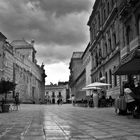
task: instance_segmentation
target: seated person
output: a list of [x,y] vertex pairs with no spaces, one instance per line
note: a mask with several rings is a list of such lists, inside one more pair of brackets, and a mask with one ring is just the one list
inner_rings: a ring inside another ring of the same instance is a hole
[[131,113],[135,110],[135,106],[136,106],[135,100],[132,96],[133,92],[132,91],[130,88],[129,82],[128,84],[127,82],[124,86],[124,93],[125,99],[127,106],[127,111]]

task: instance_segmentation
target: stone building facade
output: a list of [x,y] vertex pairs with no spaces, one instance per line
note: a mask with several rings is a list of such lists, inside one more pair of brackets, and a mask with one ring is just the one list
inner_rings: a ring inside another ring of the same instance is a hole
[[[120,30],[119,28],[120,34],[120,63],[119,67],[121,64],[124,68],[123,73],[122,72],[118,75],[124,75],[122,76],[121,77],[121,85],[125,79],[125,81],[131,80],[136,82],[135,85],[138,82],[140,82],[140,72],[139,74],[140,68],[139,66],[140,62],[140,58],[137,58],[137,61],[134,62],[132,55],[135,54],[135,51],[140,49],[140,10],[140,1],[138,0],[122,0],[124,1],[119,0],[118,2],[119,8],[118,7],[119,12]],[[125,65],[127,62],[128,66]],[[128,70],[131,68],[131,71]],[[139,55],[140,55],[139,51],[138,54]]]
[[59,82],[58,84],[54,84],[48,85],[45,86],[45,103],[50,104],[56,104],[59,98],[60,98],[64,101],[62,102],[65,103],[69,102],[70,97],[69,92],[69,83],[67,82]]
[[[91,74],[92,82],[99,81],[102,76],[106,77],[105,78],[105,82],[109,83],[112,85],[107,87],[107,94],[113,96],[113,97],[117,96],[120,92],[120,88],[121,88],[124,81],[128,80],[128,76],[126,76],[126,70],[122,75],[124,76],[114,75],[112,74],[115,69],[119,66],[123,58],[127,56],[129,54],[135,49],[139,46],[139,34],[140,22],[139,18],[140,12],[139,7],[140,9],[140,2],[137,0],[103,0],[96,0],[94,6],[93,5],[93,10],[88,22],[88,26],[90,27],[90,41],[91,47],[92,63],[92,67]],[[139,76],[138,75],[134,77],[137,78],[137,82],[139,80]]]
[[91,56],[89,51],[90,49],[90,43],[89,43],[84,52],[74,52],[71,59],[69,68],[70,70],[70,77],[69,81],[70,83],[71,95],[74,95],[76,100],[86,99],[86,95],[90,94],[89,91],[83,91],[82,88],[91,83]]
[[37,65],[36,61],[35,56],[36,51],[35,51],[33,42],[29,43],[23,39],[24,40],[17,40],[10,43],[7,42],[5,37],[5,40],[3,40],[1,41],[1,45],[0,47],[2,55],[0,61],[1,59],[1,64],[0,62],[1,68],[1,73],[0,78],[5,78],[6,80],[10,80],[15,82],[17,84],[16,87],[15,92],[14,91],[13,95],[9,95],[9,98],[12,98],[16,92],[17,92],[21,93],[19,95],[21,102],[39,102],[39,99],[44,100],[45,90],[45,77],[46,77],[44,68],[43,64],[42,66]]
[[[111,86],[106,87],[107,95],[111,95],[114,98],[119,95],[124,81],[128,81],[130,79],[129,74],[133,75],[131,80],[140,81],[139,70],[140,70],[139,65],[139,61],[138,61],[133,65],[129,65],[129,60],[131,61],[132,56],[134,55],[134,50],[139,49],[140,43],[140,5],[140,0],[96,0],[93,6],[93,9],[88,21],[87,25],[89,26],[90,36],[90,42],[87,48],[89,48],[88,54],[91,55],[91,67],[86,64],[86,68],[83,64],[82,55],[78,58],[71,58],[70,67],[71,72],[70,79],[72,93],[76,93],[77,88],[79,90],[76,86],[76,78],[81,74],[83,69],[87,74],[87,68],[90,74],[92,83],[98,81],[104,78],[103,82],[110,83]],[[124,62],[125,64],[127,59],[128,63],[128,68],[132,67],[135,73],[128,72],[127,68],[125,68],[124,72],[117,72],[120,74],[114,74],[115,70],[120,68]],[[87,78],[89,78],[89,74],[87,75],[85,74],[85,82],[80,88],[85,85],[89,84],[91,82],[87,82]],[[75,67],[79,67],[76,70]],[[138,65],[134,67],[135,64]],[[80,66],[77,64],[80,63]]]
[[81,90],[84,85],[85,87],[86,76],[85,71],[82,66],[82,58],[81,60],[83,53],[84,52],[73,52],[69,67],[70,71],[70,76],[69,80],[70,86],[71,96],[75,96],[76,100],[80,100],[79,99],[84,97],[85,96],[85,92],[82,92]]
[[120,26],[120,21],[118,17],[118,1],[112,0],[106,0],[108,1],[102,0],[96,0],[94,6],[93,5],[93,10],[88,22],[88,25],[90,29],[90,39],[92,60],[92,65],[91,74],[92,82],[99,81],[102,77],[106,77],[104,82],[109,83],[112,85],[107,87],[107,95],[110,95],[115,97],[120,91],[120,80],[119,76],[113,75],[112,74],[113,70],[119,65],[120,59],[120,34],[120,29],[119,24]]
[[0,32],[0,79],[3,75],[4,67],[4,46],[3,48],[4,43],[7,38]]
[[[83,63],[83,67],[85,68],[86,78],[85,86],[91,84],[91,75],[92,61],[91,62],[92,59],[90,51],[90,46],[91,48],[90,44],[91,43],[89,43],[84,52],[82,57]],[[90,95],[90,91],[87,90],[86,93],[86,95]]]

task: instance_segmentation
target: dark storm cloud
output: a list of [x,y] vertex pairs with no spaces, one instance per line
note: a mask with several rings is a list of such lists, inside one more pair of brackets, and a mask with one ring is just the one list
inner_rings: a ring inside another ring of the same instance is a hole
[[89,7],[92,8],[90,0],[0,0],[0,29],[9,40],[19,39],[24,38],[28,40],[34,39],[37,43],[36,48],[38,52],[38,57],[47,63],[48,60],[53,63],[59,61],[66,61],[71,55],[73,51],[77,49],[81,50],[86,45],[88,38],[88,28],[86,25],[89,15]]
[[81,44],[81,47],[77,47],[73,48],[70,46],[60,46],[53,44],[48,44],[48,46],[47,47],[52,49],[46,49],[45,45],[38,45],[34,47],[36,48],[40,48],[36,51],[38,52],[37,55],[38,56],[39,54],[39,58],[38,60],[40,63],[43,59],[43,62],[47,64],[56,63],[60,62],[60,61],[67,64],[68,66],[71,56],[72,56],[72,52],[75,51],[83,50],[84,47]]
[[84,11],[88,11],[90,6],[91,6],[90,0],[31,0],[31,1],[36,3],[36,6],[41,6],[41,8],[48,12],[54,13],[57,15],[55,16],[60,16],[75,12],[79,13]]

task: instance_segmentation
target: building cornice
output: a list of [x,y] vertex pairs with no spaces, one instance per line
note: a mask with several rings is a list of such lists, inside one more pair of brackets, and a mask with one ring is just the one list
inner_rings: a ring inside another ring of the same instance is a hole
[[0,32],[0,38],[1,38],[5,40],[8,38],[3,34]]
[[104,34],[106,29],[112,25],[109,23],[114,22],[115,19],[117,15],[117,11],[118,12],[116,4],[115,5],[110,14],[103,25],[104,26],[101,26],[99,31],[98,31],[94,40],[91,44],[90,52],[91,51],[92,52],[94,47],[95,47],[99,40]]
[[98,8],[98,6],[101,1],[102,0],[96,0],[93,6],[93,9],[90,17],[89,18],[88,22],[87,23],[88,26],[90,26],[92,22],[94,16],[95,16],[97,8]]

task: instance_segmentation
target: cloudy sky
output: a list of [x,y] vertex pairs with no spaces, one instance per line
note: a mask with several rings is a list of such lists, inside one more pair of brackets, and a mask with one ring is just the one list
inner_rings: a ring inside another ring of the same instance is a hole
[[52,83],[56,83],[59,81],[67,81],[69,78],[69,64],[73,51],[84,51],[88,43],[89,39],[89,29],[87,25],[88,20],[93,6],[94,0],[0,0],[0,29],[3,34],[9,39],[6,39],[10,42],[13,40],[20,39],[24,38],[25,40],[29,41],[33,39],[35,40],[35,48],[37,51],[37,56],[38,64],[44,63],[47,76],[46,80],[46,84]]

